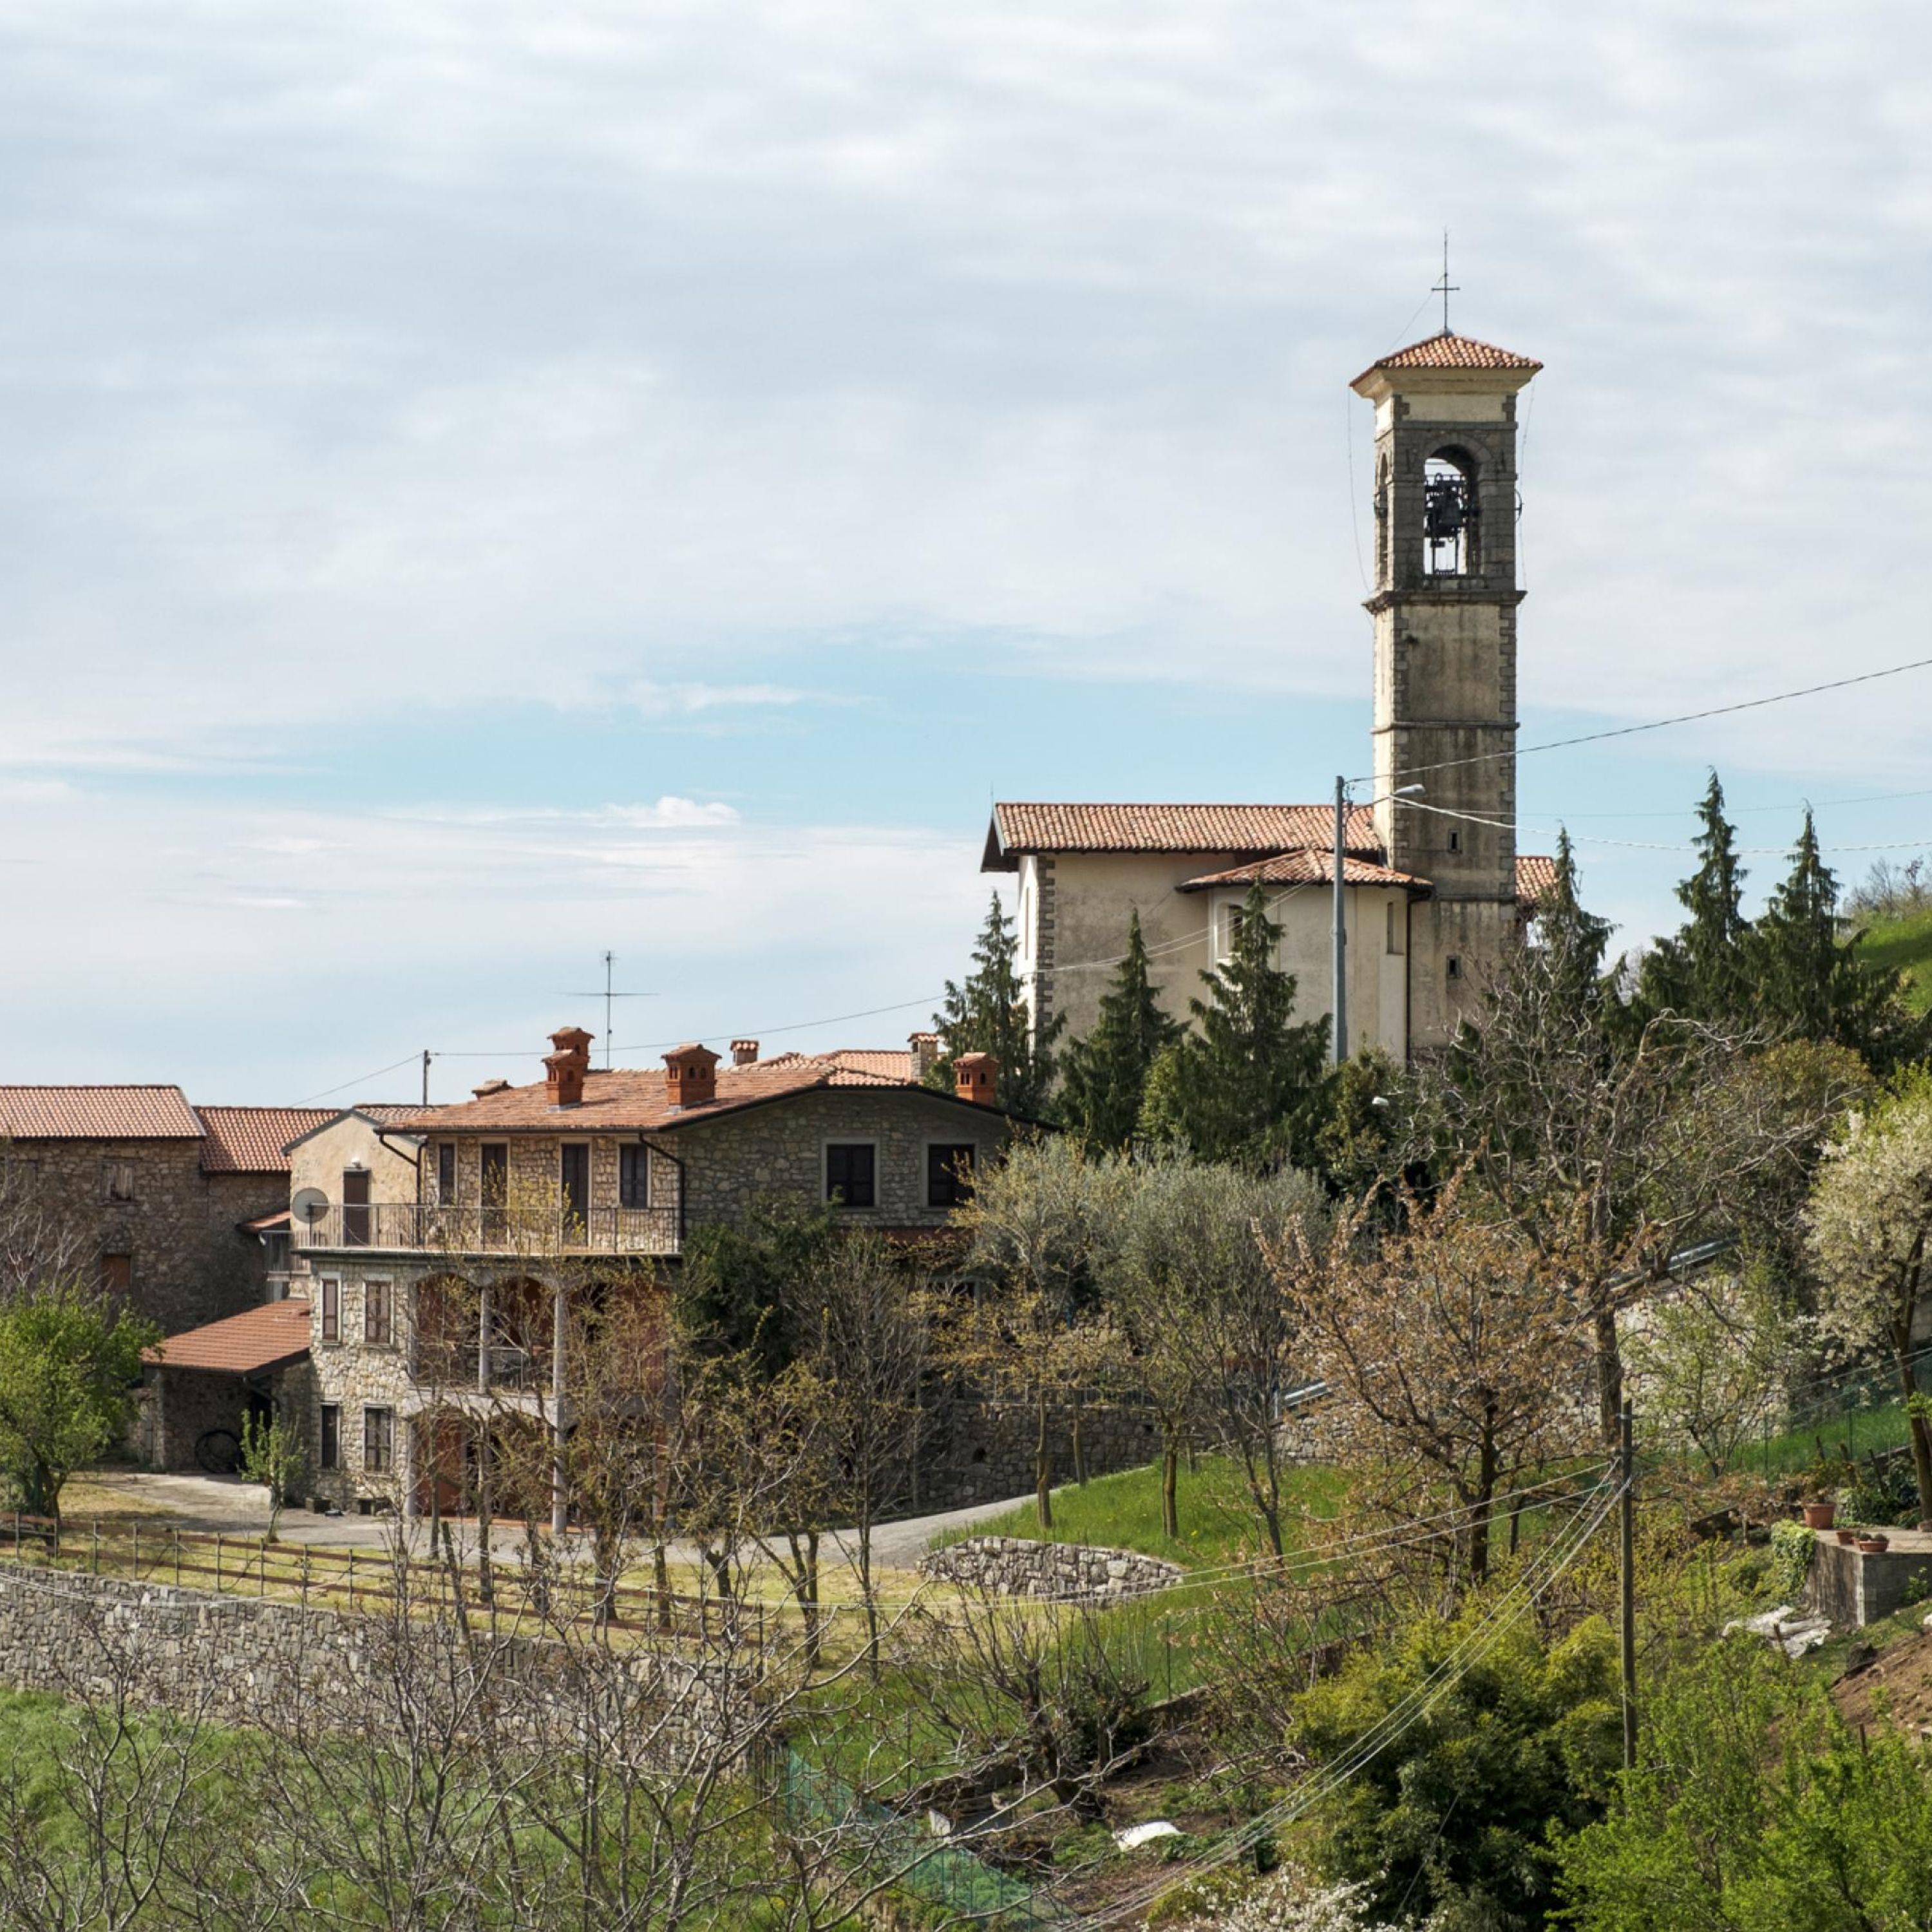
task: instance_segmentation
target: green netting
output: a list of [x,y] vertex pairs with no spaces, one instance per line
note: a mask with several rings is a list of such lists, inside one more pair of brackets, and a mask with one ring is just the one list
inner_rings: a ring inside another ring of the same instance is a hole
[[932,1834],[922,1823],[866,1798],[838,1777],[786,1747],[774,1767],[776,1800],[793,1821],[836,1826],[867,1864],[905,1892],[957,1916],[1002,1928],[1039,1927],[1064,1924],[1063,1918],[1030,1886],[994,1868],[962,1847]]

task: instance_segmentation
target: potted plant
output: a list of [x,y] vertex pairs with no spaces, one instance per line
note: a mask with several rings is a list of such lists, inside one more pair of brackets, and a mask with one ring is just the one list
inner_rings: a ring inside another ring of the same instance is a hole
[[1834,1502],[1828,1498],[1804,1502],[1802,1506],[1805,1527],[1815,1530],[1828,1529],[1833,1527],[1836,1507]]
[[1852,1528],[1840,1526],[1837,1528],[1835,1532],[1838,1542],[1841,1545],[1850,1546],[1856,1543],[1858,1532]]
[[1870,1555],[1882,1553],[1889,1547],[1889,1537],[1882,1532],[1876,1530],[1862,1530],[1857,1535],[1857,1546],[1862,1553]]

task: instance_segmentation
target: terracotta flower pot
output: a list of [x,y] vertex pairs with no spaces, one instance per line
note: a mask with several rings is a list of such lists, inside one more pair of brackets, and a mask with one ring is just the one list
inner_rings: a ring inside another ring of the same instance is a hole
[[1854,1544],[1857,1540],[1857,1532],[1852,1528],[1842,1527],[1837,1529],[1836,1533],[1837,1540],[1840,1544],[1848,1546]]
[[1802,1506],[1804,1521],[1806,1527],[1816,1530],[1828,1529],[1833,1526],[1835,1513],[1835,1504],[1832,1500],[1805,1502]]
[[1889,1547],[1889,1538],[1883,1534],[1860,1534],[1857,1540],[1857,1546],[1862,1553],[1869,1554],[1882,1553]]

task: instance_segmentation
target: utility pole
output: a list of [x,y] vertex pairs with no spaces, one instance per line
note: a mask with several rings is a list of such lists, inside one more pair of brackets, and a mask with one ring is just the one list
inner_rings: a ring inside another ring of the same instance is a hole
[[1340,1068],[1348,1058],[1346,977],[1346,908],[1344,881],[1345,824],[1347,781],[1339,775],[1336,779],[1332,865],[1333,931],[1332,962],[1333,1061]]
[[1636,1762],[1637,1721],[1634,1574],[1634,1468],[1631,1402],[1626,1396],[1621,1408],[1618,1466],[1621,1480],[1620,1509],[1620,1562],[1623,1760],[1625,1771],[1634,1771]]
[[422,1055],[422,1103],[426,1108],[430,1103],[429,1082],[432,1054],[430,1050],[424,1049]]

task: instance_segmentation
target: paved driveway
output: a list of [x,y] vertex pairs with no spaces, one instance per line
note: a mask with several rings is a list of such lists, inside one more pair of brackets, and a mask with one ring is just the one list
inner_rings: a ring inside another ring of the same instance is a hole
[[[264,1489],[236,1477],[110,1469],[89,1475],[91,1484],[126,1496],[131,1504],[159,1508],[183,1528],[258,1537],[266,1530],[269,1513]],[[884,1568],[911,1568],[938,1532],[970,1526],[1010,1509],[1028,1498],[992,1502],[881,1525],[874,1531],[874,1562]],[[397,1525],[388,1515],[322,1515],[291,1507],[283,1513],[278,1532],[286,1540],[344,1547],[390,1547]],[[498,1527],[490,1538],[494,1552],[513,1561],[520,1552],[526,1533],[518,1522]],[[411,1525],[412,1544],[427,1554],[427,1524]],[[841,1544],[850,1544],[850,1531],[835,1532]],[[469,1544],[475,1542],[474,1526],[466,1526]]]

